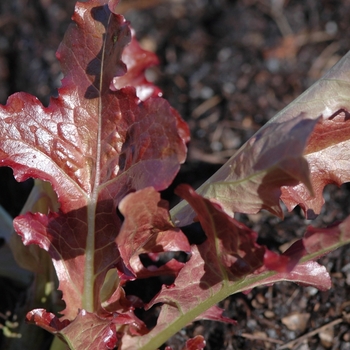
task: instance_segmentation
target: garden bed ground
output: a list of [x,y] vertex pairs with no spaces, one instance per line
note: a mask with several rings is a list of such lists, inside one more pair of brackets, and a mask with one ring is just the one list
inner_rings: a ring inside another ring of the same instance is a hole
[[[142,45],[146,48],[156,52],[160,59],[160,65],[148,71],[148,77],[161,87],[165,97],[181,114],[190,126],[192,138],[188,158],[177,178],[176,183],[186,182],[195,187],[199,185],[224,163],[238,148],[278,111],[288,104],[319,78],[350,49],[350,5],[349,1],[217,0],[125,0],[119,7],[132,24]],[[240,294],[232,296],[222,303],[227,315],[239,321],[237,327],[208,321],[196,322],[172,338],[168,344],[179,350],[185,339],[196,334],[203,334],[207,341],[207,350],[220,349],[350,349],[350,326],[342,316],[344,312],[350,312],[350,247],[345,247],[321,259],[332,275],[333,287],[329,292],[319,292],[315,289],[286,283],[256,289],[246,295]],[[60,68],[55,58],[55,52],[73,13],[74,0],[17,0],[0,2],[0,103],[5,103],[8,95],[18,91],[28,91],[47,104],[49,95],[54,93],[61,79]],[[266,213],[255,215],[241,215],[237,217],[260,234],[259,242],[277,250],[293,238],[301,237],[307,225],[311,224],[321,227],[343,219],[350,213],[350,186],[346,184],[339,189],[334,186],[327,187],[325,192],[326,204],[320,216],[315,221],[306,221],[297,208],[282,221]],[[13,216],[17,214],[30,188],[30,183],[15,184],[9,169],[1,169],[0,202]],[[14,307],[21,293],[4,279],[0,284],[1,291],[0,312],[4,313]],[[170,189],[163,194],[173,202]],[[302,341],[285,346],[303,336]],[[332,324],[327,328],[321,328],[327,324]]]

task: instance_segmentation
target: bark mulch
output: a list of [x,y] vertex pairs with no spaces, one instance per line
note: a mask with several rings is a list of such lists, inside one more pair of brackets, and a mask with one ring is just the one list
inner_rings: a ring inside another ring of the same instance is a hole
[[[238,0],[125,0],[119,7],[132,24],[142,45],[158,54],[161,65],[148,70],[148,78],[161,87],[165,97],[180,113],[190,126],[192,138],[187,161],[176,179],[176,183],[186,182],[196,187],[212,174],[250,137],[275,114],[316,81],[350,49],[350,2],[329,0]],[[273,286],[255,289],[247,294],[237,294],[222,302],[228,316],[237,320],[239,325],[233,326],[207,321],[195,322],[170,339],[168,344],[179,350],[186,338],[202,333],[207,341],[207,349],[317,349],[350,349],[350,330],[348,314],[350,310],[350,247],[345,246],[320,260],[332,275],[333,288],[326,292],[289,283],[280,283]],[[54,93],[61,79],[60,68],[55,58],[55,52],[69,22],[75,3],[71,0],[14,0],[0,2],[0,103],[5,103],[7,96],[17,91],[26,91],[37,96],[47,105],[49,95]],[[287,214],[283,221],[264,212],[256,215],[239,215],[239,219],[259,233],[259,242],[277,250],[291,240],[302,236],[308,224],[322,227],[343,219],[350,213],[350,187],[346,184],[339,188],[329,185],[325,191],[326,203],[320,216],[312,222],[305,219],[299,209]],[[0,203],[13,215],[17,214],[30,188],[30,183],[18,184],[13,182],[11,172],[6,169],[1,171]],[[12,308],[18,296],[15,287],[1,287],[3,297],[0,303],[2,314]],[[169,190],[165,195],[172,200]]]

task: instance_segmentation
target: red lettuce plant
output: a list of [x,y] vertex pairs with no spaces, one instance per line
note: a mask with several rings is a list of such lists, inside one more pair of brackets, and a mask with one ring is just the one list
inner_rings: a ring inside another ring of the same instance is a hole
[[[186,124],[161,96],[160,91],[145,79],[144,70],[158,61],[154,55],[141,49],[123,17],[115,13],[117,0],[92,0],[76,5],[73,21],[57,53],[64,77],[57,97],[52,98],[48,107],[44,107],[36,98],[24,93],[11,95],[6,105],[0,107],[0,157],[2,165],[11,166],[17,180],[22,181],[30,177],[50,182],[57,195],[59,209],[53,207],[48,213],[27,213],[14,219],[14,227],[25,245],[37,245],[48,252],[56,272],[65,307],[57,315],[44,309],[34,309],[27,314],[28,320],[56,335],[71,349],[155,349],[192,320],[207,319],[236,323],[224,316],[216,304],[228,296],[257,286],[286,280],[311,285],[323,290],[330,287],[330,278],[325,268],[317,263],[316,259],[350,241],[350,218],[328,229],[308,228],[304,238],[279,255],[256,243],[257,234],[233,218],[235,212],[256,213],[263,208],[282,217],[280,200],[290,209],[299,204],[309,216],[319,213],[323,203],[322,190],[327,183],[341,184],[349,180],[348,141],[350,135],[347,102],[350,65],[347,57],[323,79],[263,127],[210,179],[196,192],[188,185],[181,185],[175,192],[185,200],[170,210],[158,192],[168,187],[185,159],[189,134]],[[142,281],[152,277],[163,278],[161,288],[147,301],[127,291],[131,281]],[[203,242],[190,242],[181,227],[198,222],[206,235]],[[160,313],[153,327],[146,325],[135,310],[148,310],[157,305]],[[184,349],[203,349],[205,344],[203,337],[199,336],[185,343]],[[340,91],[335,98],[328,98],[328,91]],[[179,254],[186,255],[185,259],[176,258]]]

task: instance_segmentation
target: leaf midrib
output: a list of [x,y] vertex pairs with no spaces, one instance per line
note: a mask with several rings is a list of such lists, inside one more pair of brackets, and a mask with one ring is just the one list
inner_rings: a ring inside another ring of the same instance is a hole
[[[82,302],[82,306],[87,312],[95,312],[95,297],[94,293],[95,277],[95,228],[96,210],[99,192],[99,183],[101,175],[101,153],[102,149],[101,145],[102,125],[102,105],[103,77],[105,53],[107,35],[104,35],[102,47],[102,52],[99,85],[98,110],[97,117],[98,115],[98,122],[96,150],[96,156],[95,167],[93,173],[93,177],[91,197],[87,206],[87,233],[85,259],[84,280],[84,286]],[[109,26],[112,15],[110,13],[106,27],[106,33]]]

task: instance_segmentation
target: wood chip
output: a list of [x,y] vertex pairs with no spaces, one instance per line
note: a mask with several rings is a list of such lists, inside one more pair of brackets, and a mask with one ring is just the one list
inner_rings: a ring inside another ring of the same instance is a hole
[[275,317],[275,313],[273,311],[269,310],[268,310],[264,312],[264,316],[268,319],[271,319]]
[[318,335],[320,339],[322,345],[326,348],[331,348],[333,344],[334,336],[334,327],[330,327],[321,331]]
[[304,332],[305,330],[310,317],[310,313],[294,313],[285,317],[281,320],[284,325],[290,330],[293,331]]

